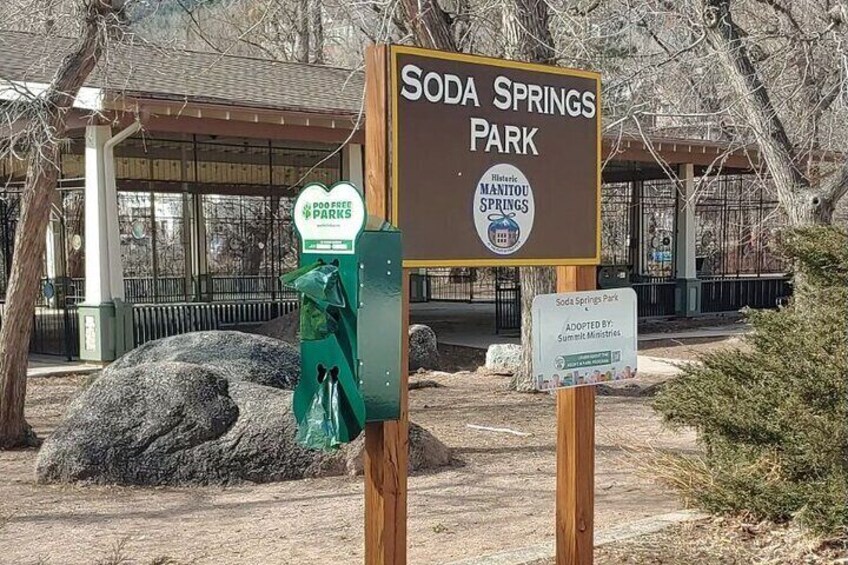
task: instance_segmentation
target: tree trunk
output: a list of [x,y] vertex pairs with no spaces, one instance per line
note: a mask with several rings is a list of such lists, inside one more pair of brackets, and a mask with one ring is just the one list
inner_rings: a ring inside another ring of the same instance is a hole
[[[548,6],[545,0],[506,0],[503,11],[502,26],[504,37],[504,56],[513,59],[541,63],[554,63],[556,58],[549,26]],[[522,360],[520,368],[513,377],[513,387],[519,391],[534,391],[532,367],[532,302],[538,294],[554,293],[556,289],[556,270],[549,267],[524,267],[519,269],[521,296],[521,328]]]
[[21,212],[16,234],[12,268],[6,295],[7,303],[2,327],[0,331],[0,348],[4,352],[0,364],[0,448],[6,448],[37,445],[37,439],[24,417],[24,403],[26,391],[26,370],[33,319],[33,309],[38,293],[45,243],[43,235],[49,218],[50,204],[50,192],[55,189],[58,177],[57,163],[60,155],[58,144],[54,144],[46,150],[35,154],[29,166],[26,188],[21,201]]
[[65,58],[42,98],[28,103],[39,106],[41,114],[37,131],[31,131],[28,140],[30,154],[27,176],[21,201],[21,208],[7,293],[5,314],[0,333],[0,450],[36,444],[37,439],[24,417],[27,360],[33,320],[33,313],[38,290],[45,245],[45,232],[49,218],[50,202],[50,191],[55,189],[58,180],[62,138],[66,132],[66,114],[72,107],[77,93],[93,69],[102,51],[105,26],[108,18],[115,19],[118,10],[107,0],[97,0],[85,4],[83,35],[73,51]]
[[310,48],[311,52],[309,62],[315,64],[324,64],[324,35],[322,9],[322,0],[309,0],[309,20]]
[[521,365],[518,371],[513,376],[512,385],[515,390],[523,392],[529,392],[535,390],[532,368],[532,304],[535,297],[540,294],[548,294],[556,291],[556,269],[549,267],[525,267],[519,269],[521,296],[521,336],[522,350]]
[[[776,189],[778,199],[792,227],[831,223],[836,205],[848,190],[848,160],[843,161],[837,173],[814,186],[803,167],[805,161],[796,144],[792,142],[780,117],[743,41],[743,33],[733,19],[730,0],[702,0],[702,16],[708,44],[716,55],[720,66],[736,96]],[[799,309],[805,309],[809,301],[816,299],[807,296],[808,286],[803,272],[797,269],[793,276],[794,282],[793,300]]]
[[310,0],[298,0],[296,8],[296,30],[295,57],[298,62],[305,63],[309,63],[311,51],[310,16]]
[[401,9],[403,19],[408,23],[408,28],[412,31],[416,44],[421,47],[451,51],[456,51],[457,47],[451,29],[451,21],[447,14],[439,5],[437,0],[400,0],[399,4]]
[[512,59],[537,63],[556,64],[556,56],[549,24],[549,14],[547,0],[507,0],[503,7],[502,18],[504,57]]

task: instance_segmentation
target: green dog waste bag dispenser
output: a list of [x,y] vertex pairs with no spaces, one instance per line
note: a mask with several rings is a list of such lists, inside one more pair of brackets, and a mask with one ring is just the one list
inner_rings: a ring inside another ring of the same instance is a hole
[[300,268],[281,277],[284,284],[300,293],[301,378],[294,392],[293,405],[298,427],[297,441],[309,448],[331,450],[356,438],[364,430],[365,423],[398,419],[400,415],[402,276],[400,232],[385,222],[368,222],[363,198],[353,185],[343,182],[328,188],[318,183],[310,184],[302,190],[295,203],[294,218],[301,245]]

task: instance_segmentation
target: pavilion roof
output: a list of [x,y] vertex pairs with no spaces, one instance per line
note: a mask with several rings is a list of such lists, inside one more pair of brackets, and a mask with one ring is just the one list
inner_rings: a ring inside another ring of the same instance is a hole
[[[85,109],[125,111],[145,107],[150,113],[165,117],[218,118],[258,122],[312,125],[351,130],[361,109],[364,90],[364,73],[351,69],[154,46],[138,41],[111,42],[97,67],[86,83],[87,95],[78,97],[78,105]],[[660,163],[692,162],[706,170],[714,168],[749,169],[759,167],[760,156],[756,148],[723,142],[616,133],[604,137],[604,154],[616,162],[641,163],[647,177],[665,174]],[[73,48],[74,39],[0,30],[0,79],[18,84],[47,84],[62,58]],[[299,116],[300,122],[288,120],[289,115]],[[627,171],[624,176],[633,176],[634,171]]]
[[[186,101],[244,108],[348,116],[359,112],[362,98],[364,77],[361,72],[335,67],[278,61],[206,52],[179,50],[136,43],[113,42],[86,83],[85,87],[101,89],[106,97],[117,96],[169,101]],[[0,79],[22,83],[47,83],[59,65],[61,58],[73,48],[74,39],[62,37],[49,37],[22,32],[0,31]]]

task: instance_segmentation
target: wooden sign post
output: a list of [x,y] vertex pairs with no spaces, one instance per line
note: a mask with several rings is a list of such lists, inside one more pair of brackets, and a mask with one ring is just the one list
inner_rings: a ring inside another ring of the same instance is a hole
[[[400,421],[367,424],[365,434],[365,564],[370,565],[406,565],[408,414],[408,331],[409,267],[557,266],[558,291],[593,290],[600,253],[600,76],[584,71],[406,47],[378,45],[366,49],[366,204],[369,214],[389,220],[403,231],[404,263],[403,383]],[[556,531],[558,564],[590,565],[593,557],[594,444],[594,388],[580,387],[557,392],[557,494]]]
[[[595,388],[591,386],[560,389],[556,393],[557,444],[556,491],[556,565],[589,565],[593,564],[594,538],[594,465],[595,433]],[[594,267],[558,267],[557,272],[557,292],[574,292],[595,289],[596,276]]]
[[[365,564],[370,565],[406,565],[408,444],[408,376],[409,272],[405,268],[403,282],[403,305],[401,375],[401,415],[398,421],[366,424],[364,464],[365,484]],[[370,215],[390,220],[390,189],[388,143],[388,116],[387,46],[372,46],[366,50],[366,208]]]

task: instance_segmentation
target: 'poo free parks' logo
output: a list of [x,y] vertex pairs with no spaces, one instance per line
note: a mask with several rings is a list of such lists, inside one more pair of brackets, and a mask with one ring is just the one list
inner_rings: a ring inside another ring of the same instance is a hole
[[302,251],[311,253],[330,252],[337,254],[354,254],[357,237],[364,227],[366,215],[363,197],[354,186],[346,182],[339,182],[329,188],[319,183],[312,183],[303,188],[295,202],[293,218],[302,244]]
[[500,255],[509,255],[520,249],[529,237],[533,227],[535,209],[532,189],[525,175],[515,166],[508,164],[497,164],[488,169],[479,180],[474,195],[474,221],[479,238],[490,251]]

